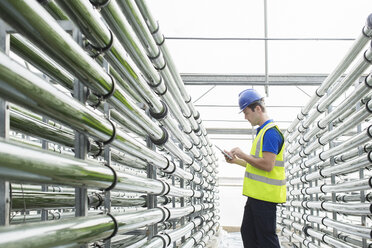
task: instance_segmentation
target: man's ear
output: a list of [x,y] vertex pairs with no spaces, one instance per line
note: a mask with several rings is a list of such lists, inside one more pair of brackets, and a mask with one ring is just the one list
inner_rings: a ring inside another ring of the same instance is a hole
[[262,112],[262,110],[261,106],[257,105],[255,108],[255,112],[256,111]]

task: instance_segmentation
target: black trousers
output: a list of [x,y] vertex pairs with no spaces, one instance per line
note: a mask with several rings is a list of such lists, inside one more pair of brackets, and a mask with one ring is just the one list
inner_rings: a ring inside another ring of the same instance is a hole
[[244,248],[280,248],[279,240],[276,234],[276,203],[273,203],[259,200],[252,198],[248,198],[245,207],[243,219],[241,227],[241,233],[243,241]]

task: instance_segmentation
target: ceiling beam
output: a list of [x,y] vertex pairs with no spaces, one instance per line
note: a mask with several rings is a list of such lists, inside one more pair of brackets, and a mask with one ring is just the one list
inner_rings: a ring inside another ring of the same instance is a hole
[[[187,73],[181,73],[181,77],[185,85],[265,85],[265,75],[233,74],[221,74]],[[269,75],[268,85],[276,86],[274,85],[288,86],[292,85],[296,86],[307,85],[319,85],[326,79],[327,75],[325,74],[278,74],[276,75]]]

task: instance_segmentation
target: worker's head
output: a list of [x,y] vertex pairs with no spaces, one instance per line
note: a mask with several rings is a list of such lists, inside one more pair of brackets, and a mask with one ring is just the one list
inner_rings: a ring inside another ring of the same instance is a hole
[[264,102],[263,99],[264,99],[256,90],[252,89],[246,89],[239,94],[239,102],[240,112],[243,112],[245,108],[249,107],[254,113],[256,107],[259,106],[261,107],[263,113],[264,112],[265,112]]
[[244,113],[245,117],[252,125],[252,126],[259,125],[263,117],[265,117],[265,109],[263,97],[256,91],[253,89],[249,89],[245,90],[239,94],[239,104],[240,110]]

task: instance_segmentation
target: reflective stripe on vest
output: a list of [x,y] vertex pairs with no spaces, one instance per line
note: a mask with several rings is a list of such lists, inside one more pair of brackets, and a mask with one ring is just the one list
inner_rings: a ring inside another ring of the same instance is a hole
[[286,180],[281,180],[273,179],[258,175],[250,173],[246,171],[245,173],[245,177],[261,182],[272,185],[281,186],[286,185]]

